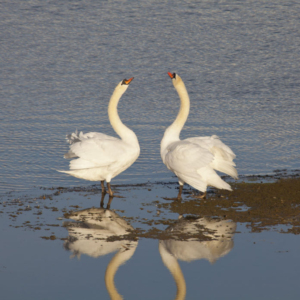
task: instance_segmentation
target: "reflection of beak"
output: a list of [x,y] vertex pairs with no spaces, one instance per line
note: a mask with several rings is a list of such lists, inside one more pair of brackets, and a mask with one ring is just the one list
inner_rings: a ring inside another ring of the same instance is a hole
[[174,77],[172,73],[168,72],[168,74],[172,80]]
[[134,78],[134,77],[131,78],[127,80],[124,80],[125,84],[129,85],[130,83]]

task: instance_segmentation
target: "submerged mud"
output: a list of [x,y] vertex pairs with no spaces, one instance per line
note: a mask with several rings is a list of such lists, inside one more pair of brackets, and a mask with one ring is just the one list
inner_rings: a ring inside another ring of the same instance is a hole
[[[245,223],[251,232],[258,232],[271,229],[284,233],[300,234],[300,180],[299,175],[278,179],[278,175],[273,177],[248,177],[242,182],[230,183],[234,191],[210,190],[206,199],[198,198],[196,191],[186,187],[181,201],[176,200],[172,201],[165,199],[171,194],[175,197],[179,186],[175,182],[165,183],[151,183],[132,185],[114,186],[121,198],[114,198],[110,209],[100,206],[101,193],[97,185],[86,188],[67,188],[61,187],[49,189],[40,189],[35,196],[27,195],[15,197],[11,192],[1,197],[0,204],[0,216],[4,214],[8,215],[8,226],[41,232],[41,237],[48,240],[67,239],[64,227],[71,231],[84,232],[88,228],[92,228],[92,232],[96,232],[97,238],[113,242],[119,240],[135,240],[139,238],[152,238],[162,240],[174,239],[179,240],[199,240],[203,241],[230,236],[235,232],[237,223]],[[98,230],[104,230],[108,224],[120,224],[125,222],[122,233],[113,231],[108,235],[100,235]],[[94,207],[97,202],[98,207],[85,208],[91,201]],[[136,198],[133,205],[131,198]],[[88,238],[94,238],[92,233]],[[135,212],[131,212],[134,206]],[[98,199],[96,203],[94,199]]]
[[249,223],[248,227],[254,232],[258,232],[262,230],[267,229],[272,226],[283,225],[290,225],[291,227],[287,231],[281,230],[285,232],[300,234],[300,178],[291,178],[289,179],[281,179],[273,183],[251,183],[245,182],[232,184],[233,191],[217,191],[206,199],[196,200],[190,197],[184,201],[160,204],[166,209],[179,214],[193,214],[201,216],[214,216],[224,218],[243,223]]

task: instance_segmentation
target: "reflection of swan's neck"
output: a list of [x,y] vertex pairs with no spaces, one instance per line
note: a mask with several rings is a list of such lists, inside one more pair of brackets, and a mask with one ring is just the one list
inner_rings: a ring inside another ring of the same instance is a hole
[[176,79],[172,79],[177,81],[174,82],[174,86],[180,98],[180,103],[181,101],[179,112],[174,122],[166,129],[161,145],[161,150],[163,151],[170,143],[175,141],[179,141],[179,139],[180,133],[188,117],[190,108],[190,100],[184,83],[178,75],[176,75]]
[[122,140],[139,144],[136,136],[135,133],[123,124],[118,114],[117,108],[119,100],[128,87],[128,85],[121,85],[119,84],[115,89],[112,96],[111,96],[108,108],[108,114],[110,122],[112,126],[116,133],[120,136]]
[[175,257],[168,252],[165,248],[161,242],[159,244],[159,251],[163,262],[167,268],[168,268],[172,275],[176,284],[177,288],[177,292],[175,300],[184,300],[186,295],[186,285],[184,277],[178,262]]
[[124,264],[127,260],[129,260],[134,253],[136,248],[136,245],[128,249],[124,250],[124,248],[121,249],[112,259],[109,263],[106,270],[105,277],[105,281],[107,290],[112,300],[120,300],[124,298],[118,293],[118,292],[115,286],[114,279],[114,277],[120,265]]

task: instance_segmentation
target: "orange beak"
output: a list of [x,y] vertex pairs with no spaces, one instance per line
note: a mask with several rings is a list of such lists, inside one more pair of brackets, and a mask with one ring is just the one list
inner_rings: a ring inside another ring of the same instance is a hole
[[172,73],[168,72],[168,74],[172,80],[174,77]]
[[129,79],[124,81],[127,85],[135,78],[133,77]]

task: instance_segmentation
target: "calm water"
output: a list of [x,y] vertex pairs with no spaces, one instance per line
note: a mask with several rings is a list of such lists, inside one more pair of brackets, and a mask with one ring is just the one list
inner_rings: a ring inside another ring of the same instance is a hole
[[[123,78],[136,77],[119,103],[119,113],[124,123],[136,132],[141,146],[141,155],[133,166],[113,180],[112,184],[131,184],[150,181],[176,181],[160,160],[159,148],[164,129],[175,119],[180,101],[166,72],[178,72],[185,82],[191,98],[191,112],[181,138],[217,134],[237,155],[236,163],[239,174],[268,174],[277,169],[300,170],[300,95],[300,6],[299,1],[99,1],[93,0],[71,1],[3,0],[0,4],[0,72],[1,76],[0,97],[0,171],[0,288],[3,299],[123,299],[163,299],[299,299],[299,239],[297,235],[277,233],[279,229],[252,234],[246,224],[220,223],[218,228],[200,215],[193,221],[165,209],[157,214],[153,201],[165,202],[164,198],[176,195],[175,184],[170,188],[157,185],[148,189],[135,187],[120,192],[126,198],[114,199],[110,218],[113,226],[109,229],[99,221],[107,211],[99,210],[99,219],[82,222],[63,214],[71,209],[88,210],[99,204],[99,194],[77,192],[62,194],[53,200],[38,197],[51,192],[39,188],[82,186],[90,187],[93,183],[73,178],[55,171],[68,168],[68,161],[62,158],[68,147],[64,137],[77,129],[84,132],[97,131],[115,135],[107,116],[107,105],[113,89]],[[150,213],[159,221],[172,218],[174,224],[170,226],[156,225],[159,229],[171,232],[206,228],[215,241],[210,242],[189,240],[181,242],[143,238],[135,240],[106,242],[96,239],[123,233],[126,228],[149,229],[147,222]],[[39,237],[55,235],[58,239],[51,241]]]
[[[24,197],[9,196],[9,201],[3,202],[4,198],[0,198],[0,285],[2,298],[7,300],[48,299],[119,299],[175,299],[179,300],[218,299],[298,300],[300,295],[299,286],[299,235],[279,233],[281,227],[258,233],[253,233],[247,223],[238,223],[228,220],[197,216],[189,218],[185,215],[179,220],[179,215],[170,209],[160,208],[160,215],[157,214],[157,203],[163,204],[167,202],[163,197],[172,196],[175,191],[163,185],[150,185],[146,187],[118,188],[119,193],[125,198],[114,198],[112,202],[112,211],[94,207],[100,202],[100,195],[90,191],[62,192],[58,195],[53,195],[57,191],[42,190],[43,195],[52,195],[52,200],[48,197],[40,198],[41,192]],[[169,233],[169,238],[160,239],[142,238],[117,240],[114,235],[125,235],[127,229],[141,229],[148,230],[153,226]],[[193,237],[178,241],[170,238],[184,233]],[[156,222],[168,220],[168,224],[146,224],[150,219]],[[57,240],[44,240],[40,236],[55,236]],[[76,211],[76,214],[63,215],[70,210]],[[213,240],[203,239],[202,233]]]
[[266,1],[54,1],[2,1],[0,5],[1,47],[1,62],[0,114],[1,126],[0,184],[3,191],[27,189],[32,186],[70,186],[91,184],[56,172],[55,169],[68,169],[68,162],[62,158],[68,147],[65,141],[65,135],[78,129],[84,132],[99,131],[114,135],[107,116],[107,104],[115,85],[124,78],[136,77],[120,103],[119,112],[122,120],[138,134],[142,150],[138,161],[128,170],[115,179],[113,183],[129,183],[159,180],[170,180],[172,175],[160,161],[159,146],[165,129],[174,119],[179,107],[179,99],[166,72],[178,72],[184,80],[190,94],[192,109],[187,123],[182,133],[182,138],[200,135],[216,134],[233,149],[237,156],[236,162],[240,174],[265,174],[277,169],[295,169],[300,167],[299,157],[300,136],[299,132],[300,96],[300,6],[298,2]]

